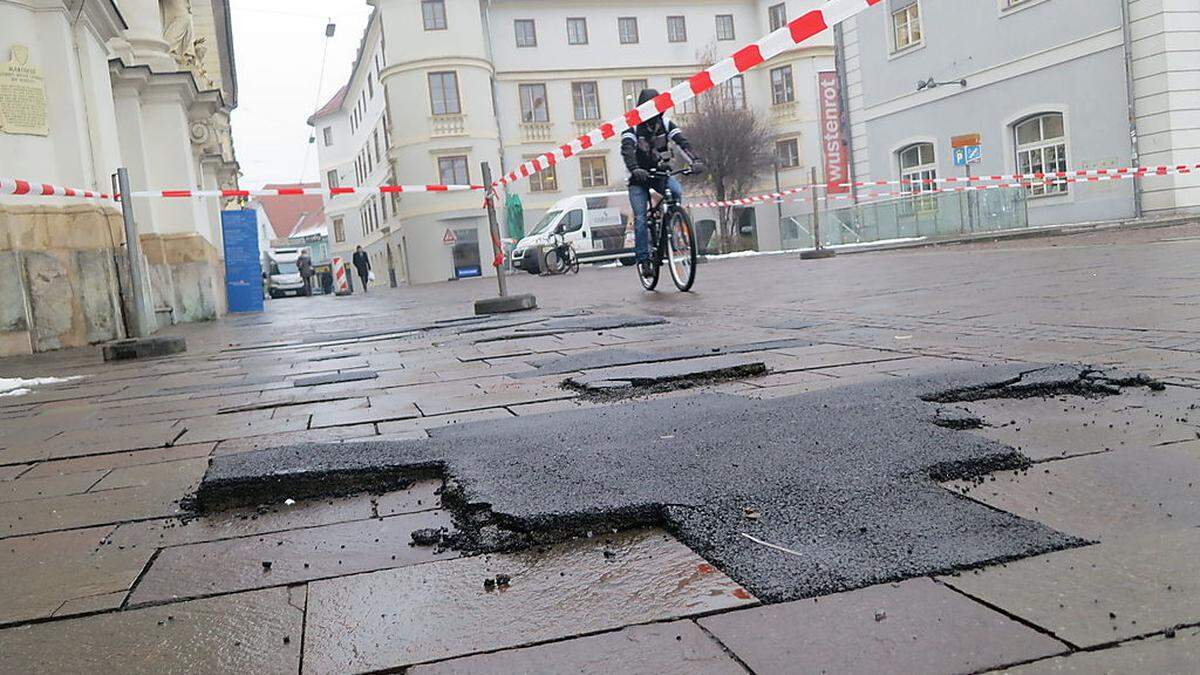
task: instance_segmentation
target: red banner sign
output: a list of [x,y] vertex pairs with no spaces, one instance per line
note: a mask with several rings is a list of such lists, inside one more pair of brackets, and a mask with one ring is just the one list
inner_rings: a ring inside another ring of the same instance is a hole
[[822,153],[824,162],[824,173],[828,194],[839,194],[848,192],[850,183],[838,74],[834,71],[820,71],[818,75],[821,120],[820,124]]

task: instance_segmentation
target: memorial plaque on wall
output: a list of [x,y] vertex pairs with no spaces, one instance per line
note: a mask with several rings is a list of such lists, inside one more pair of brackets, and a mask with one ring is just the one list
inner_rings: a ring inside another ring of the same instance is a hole
[[29,49],[22,45],[12,45],[10,61],[0,64],[0,133],[47,136],[49,132],[47,121],[47,108],[43,76],[39,68],[29,65]]

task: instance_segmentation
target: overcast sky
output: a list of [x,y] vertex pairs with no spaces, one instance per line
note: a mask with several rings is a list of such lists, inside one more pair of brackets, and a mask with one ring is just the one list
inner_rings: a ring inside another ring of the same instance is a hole
[[[238,108],[231,115],[235,148],[243,175],[241,181],[242,188],[255,188],[270,182],[317,181],[317,145],[307,145],[312,129],[305,120],[347,81],[371,8],[362,0],[231,0],[235,55],[239,90]],[[329,40],[323,78],[321,72],[326,23],[331,16],[336,26],[335,36]]]

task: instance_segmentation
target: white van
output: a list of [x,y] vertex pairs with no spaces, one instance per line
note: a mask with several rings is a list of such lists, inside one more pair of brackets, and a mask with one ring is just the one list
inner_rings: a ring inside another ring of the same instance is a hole
[[561,231],[565,238],[574,248],[581,263],[618,260],[627,265],[632,265],[635,258],[633,231],[633,217],[627,191],[570,196],[556,202],[545,215],[515,247],[512,254],[513,267],[535,274],[540,272],[543,247],[548,246],[550,235]]
[[299,296],[303,294],[303,280],[299,272],[297,264],[301,249],[297,248],[272,248],[264,254],[266,285],[269,296],[273,299],[279,298],[289,294]]

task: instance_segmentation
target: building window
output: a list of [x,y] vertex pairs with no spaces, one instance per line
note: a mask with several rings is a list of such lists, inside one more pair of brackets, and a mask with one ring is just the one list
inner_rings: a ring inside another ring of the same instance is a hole
[[572,95],[574,107],[574,120],[585,121],[597,120],[601,118],[599,106],[597,82],[592,81],[588,82],[578,82],[572,83]]
[[919,3],[915,1],[905,7],[893,12],[892,16],[894,39],[894,51],[900,51],[918,44],[922,41],[922,31],[919,8]]
[[[699,97],[695,97],[685,102],[678,104],[674,109],[677,114],[684,115],[694,113],[698,111]],[[671,78],[671,84],[672,88],[688,82],[689,78],[684,77],[680,78]]]
[[325,146],[328,147],[333,144],[333,132],[332,127],[328,126],[323,128],[322,132],[323,134],[323,141]]
[[[1064,119],[1061,113],[1045,113],[1029,118],[1015,125],[1014,129],[1017,155],[1016,160],[1018,173],[1024,174],[1061,172],[1067,170],[1067,160]],[[1060,181],[1030,181],[1030,195],[1035,196],[1065,194],[1068,190],[1068,184]]]
[[778,160],[780,168],[794,168],[800,165],[798,139],[793,138],[776,142],[776,156]]
[[533,192],[553,192],[558,190],[556,167],[552,165],[544,167],[541,172],[533,174],[529,177],[530,189]]
[[769,28],[771,32],[781,28],[787,24],[786,7],[786,3],[779,3],[768,7]]
[[770,70],[770,75],[772,95],[772,103],[776,105],[795,101],[794,86],[794,82],[792,74],[792,67],[789,65]]
[[684,16],[667,16],[668,38],[669,42],[686,42],[687,38],[686,31],[686,24]]
[[914,211],[930,211],[936,208],[936,200],[932,197],[916,197],[922,193],[935,190],[937,175],[933,143],[915,143],[899,151],[901,193],[914,196],[912,200],[901,202],[901,215],[912,215]]
[[336,169],[327,171],[327,186],[331,189],[335,189],[340,187],[338,171]]
[[425,30],[445,30],[447,26],[444,0],[422,0],[421,4],[424,27]]
[[368,71],[366,80],[367,84],[368,92],[368,97],[373,100],[374,96],[373,73]]
[[516,38],[516,46],[520,48],[527,47],[536,47],[537,43],[535,21],[531,19],[518,19],[514,21],[514,27]]
[[545,84],[519,84],[519,95],[522,117],[522,121],[527,123],[534,122],[549,122],[546,89]]
[[639,42],[638,26],[636,17],[619,17],[618,21],[619,39],[621,44],[635,44]]
[[438,157],[439,180],[441,185],[468,185],[470,182],[468,170],[468,161],[466,156]]
[[429,83],[432,115],[440,115],[461,114],[457,76],[455,72],[435,72],[429,74]]
[[606,157],[602,156],[594,156],[580,158],[581,178],[581,186],[585,188],[605,187],[608,183],[606,161]]
[[588,38],[587,27],[585,18],[567,18],[567,30],[568,44],[575,45],[583,45],[588,43]]
[[746,108],[745,84],[743,75],[737,75],[721,85],[719,90],[722,98],[733,108],[738,109],[742,109]]
[[622,80],[622,110],[628,110],[633,108],[638,105],[638,99],[640,92],[648,87],[648,81],[645,79],[636,79],[632,80]]
[[381,150],[381,146],[378,129],[373,130],[373,139],[376,163],[380,163],[383,159],[383,155]]
[[734,40],[735,38],[733,15],[716,15],[716,36],[717,40]]
[[334,239],[336,243],[341,243],[345,241],[344,218],[332,218]]

